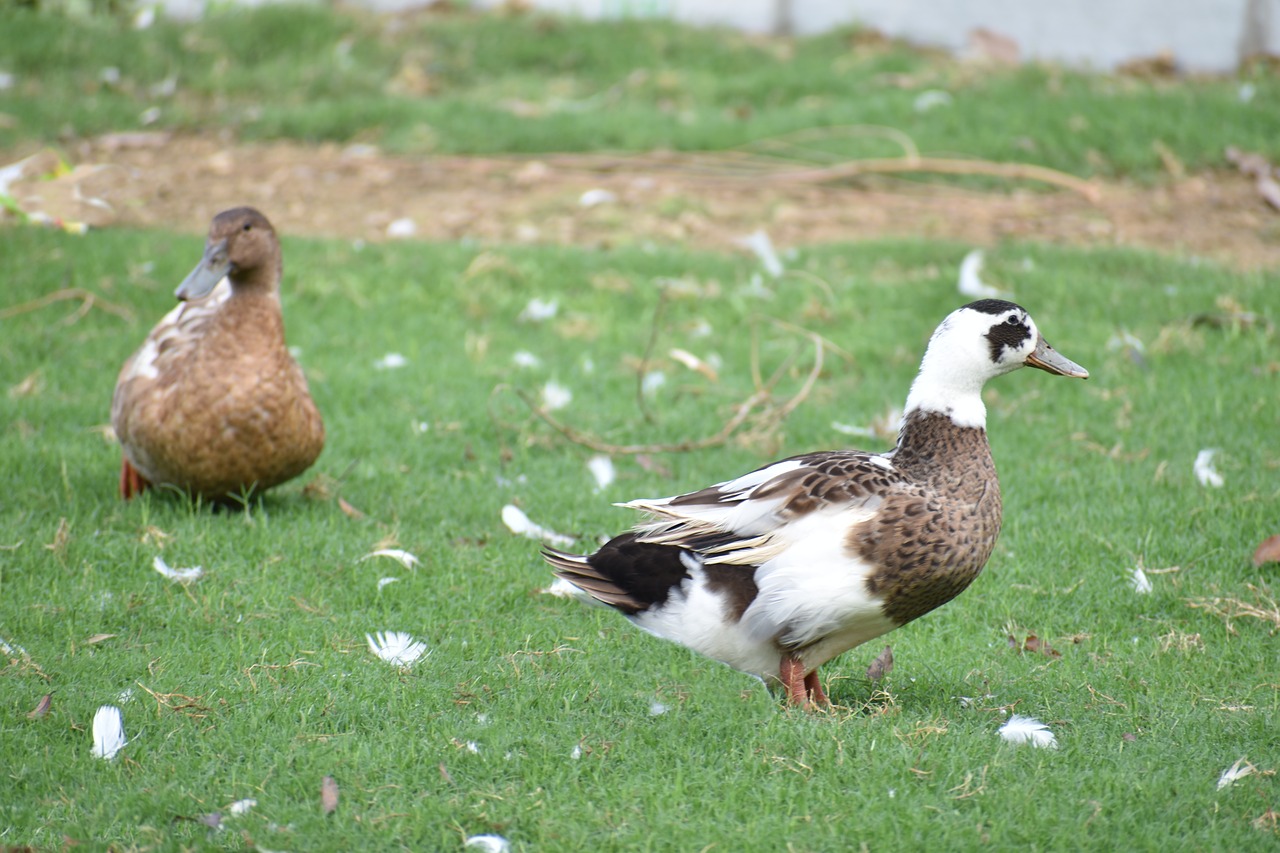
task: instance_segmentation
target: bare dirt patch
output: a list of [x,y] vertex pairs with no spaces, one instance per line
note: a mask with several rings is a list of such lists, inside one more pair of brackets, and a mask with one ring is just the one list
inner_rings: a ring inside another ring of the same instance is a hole
[[[948,239],[985,247],[1010,239],[1082,246],[1132,245],[1180,255],[1208,257],[1241,270],[1280,266],[1280,215],[1266,206],[1247,177],[1227,172],[1176,178],[1156,187],[1098,183],[1096,201],[1066,190],[1024,186],[1001,191],[971,191],[882,175],[834,184],[737,179],[652,168],[652,159],[486,158],[390,156],[366,147],[310,146],[287,142],[242,145],[212,138],[159,135],[109,136],[77,144],[70,159],[77,169],[62,179],[20,182],[10,189],[25,207],[98,226],[155,227],[203,234],[214,213],[242,203],[261,208],[284,234],[380,241],[406,231],[411,239],[613,245],[652,241],[716,250],[731,249],[740,236],[764,227],[779,246],[903,236]],[[30,151],[5,154],[3,162],[13,162]],[[584,193],[593,190],[598,201],[584,205]]]

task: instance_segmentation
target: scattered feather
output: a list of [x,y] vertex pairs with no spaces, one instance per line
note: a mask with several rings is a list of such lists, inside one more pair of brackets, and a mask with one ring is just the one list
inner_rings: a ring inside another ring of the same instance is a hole
[[477,741],[470,740],[465,742],[464,746],[467,751],[472,754],[479,754],[481,750]]
[[913,101],[913,110],[918,113],[924,113],[939,107],[950,106],[953,102],[953,97],[947,91],[936,89],[930,89],[919,93]]
[[1213,458],[1219,450],[1215,448],[1200,450],[1195,460],[1193,468],[1198,481],[1203,487],[1221,488],[1224,484],[1224,479],[1216,470],[1213,465]]
[[514,505],[510,504],[503,507],[501,516],[504,523],[513,533],[524,536],[528,538],[541,540],[560,547],[566,547],[571,545],[575,542],[574,538],[550,530],[532,522],[522,510]]
[[596,483],[595,493],[598,493],[609,487],[616,479],[616,472],[610,456],[599,454],[588,459],[587,466]]
[[371,651],[379,658],[394,665],[409,667],[427,651],[426,645],[405,632],[389,631],[366,636]]
[[1033,747],[1056,749],[1057,745],[1056,737],[1045,725],[1034,718],[1015,714],[999,729],[1000,736],[1007,741],[1015,744],[1024,743],[1030,743]]
[[240,816],[245,814],[257,805],[256,799],[250,798],[246,798],[234,802],[228,807],[228,811],[231,816]]
[[867,677],[870,681],[875,682],[879,681],[889,674],[893,670],[894,660],[891,646],[886,645],[883,650],[873,661],[869,666],[867,670]]
[[117,704],[127,704],[133,701],[134,697],[134,690],[130,687],[121,691],[116,698]]
[[580,760],[583,753],[582,749],[581,744],[579,744],[574,746],[574,747],[570,754],[570,758],[573,760]]
[[579,206],[586,208],[594,207],[599,205],[612,203],[617,201],[617,195],[611,191],[600,188],[594,188],[583,192],[579,199]]
[[748,249],[755,254],[768,274],[773,278],[778,278],[784,273],[784,265],[778,256],[767,232],[762,229],[758,229],[750,234],[735,240],[738,245]]
[[377,591],[381,592],[384,587],[392,583],[399,582],[401,578],[395,577],[383,577],[378,580],[377,585]]
[[655,370],[645,373],[641,382],[641,393],[646,396],[651,396],[666,384],[667,379],[664,371]]
[[665,714],[669,709],[667,705],[666,705],[656,700],[650,703],[649,712],[649,716],[659,716]]
[[386,548],[388,549],[378,549],[362,557],[359,562],[363,562],[374,557],[386,557],[397,561],[405,568],[411,570],[415,569],[420,564],[420,560],[413,554],[404,550]]
[[0,651],[12,658],[20,658],[27,661],[31,660],[29,653],[23,648],[15,643],[12,644],[0,636]]
[[416,224],[411,218],[403,217],[393,220],[387,227],[386,233],[389,238],[405,238],[413,236],[416,232]]
[[671,357],[689,369],[700,373],[713,382],[718,381],[718,375],[715,367],[697,356],[681,348],[673,348],[668,352]]
[[110,760],[128,743],[124,731],[121,711],[117,706],[103,705],[96,711],[92,724],[93,747],[92,752],[94,757]]
[[572,392],[566,387],[554,381],[547,381],[542,390],[542,407],[548,411],[555,411],[563,408],[571,402],[573,397]]
[[375,369],[385,370],[402,368],[408,364],[408,360],[401,354],[393,352],[385,355],[374,364]]
[[1280,562],[1280,534],[1276,534],[1271,536],[1262,542],[1255,551],[1253,557],[1253,563],[1257,568],[1268,562]]
[[51,708],[52,694],[44,694],[39,701],[33,710],[27,714],[27,719],[40,719],[47,715]]
[[333,813],[337,809],[339,798],[339,789],[337,784],[333,777],[327,775],[322,779],[321,790],[321,798],[322,810],[325,815]]
[[1134,567],[1129,577],[1129,583],[1133,590],[1138,594],[1148,594],[1152,592],[1153,586],[1142,567]]
[[158,555],[153,559],[153,566],[156,571],[169,580],[181,583],[190,583],[200,578],[203,574],[203,568],[199,566],[175,569],[170,567],[162,557]]
[[961,294],[975,299],[992,298],[999,298],[1004,295],[1000,290],[983,282],[980,275],[984,260],[984,252],[980,249],[974,249],[967,254],[961,264],[958,283],[958,289]]
[[558,300],[543,300],[536,297],[531,299],[523,310],[518,316],[518,320],[525,322],[539,323],[552,319],[558,314]]
[[474,848],[484,853],[508,853],[511,848],[509,841],[502,836],[490,834],[469,836],[464,843],[464,848]]
[[1253,764],[1249,763],[1245,757],[1241,757],[1230,767],[1222,773],[1217,783],[1217,790],[1221,790],[1233,784],[1240,779],[1257,772],[1257,768]]
[[1248,103],[1252,102],[1256,94],[1256,87],[1253,83],[1245,82],[1239,86],[1237,93],[1238,100],[1242,103]]
[[84,641],[85,645],[93,645],[119,636],[115,634],[99,633],[89,637]]
[[520,350],[513,354],[513,363],[518,367],[530,369],[540,367],[541,361],[536,355],[524,350]]
[[194,820],[214,830],[219,831],[223,830],[222,821],[222,812],[214,812],[202,815]]

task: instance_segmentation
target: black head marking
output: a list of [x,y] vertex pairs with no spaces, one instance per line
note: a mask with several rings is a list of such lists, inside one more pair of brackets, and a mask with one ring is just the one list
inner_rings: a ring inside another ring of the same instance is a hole
[[[986,335],[989,344],[992,363],[999,363],[1004,348],[1017,350],[1030,338],[1032,333],[1027,324],[1025,311],[1012,303],[1004,302],[1006,310],[1013,309],[1016,313],[1011,314],[1005,321],[993,325]],[[999,302],[999,300],[984,300],[984,302]]]
[[1003,314],[1012,309],[1026,311],[1016,304],[1005,300],[995,299],[983,299],[965,305],[964,308],[992,315],[998,315]]

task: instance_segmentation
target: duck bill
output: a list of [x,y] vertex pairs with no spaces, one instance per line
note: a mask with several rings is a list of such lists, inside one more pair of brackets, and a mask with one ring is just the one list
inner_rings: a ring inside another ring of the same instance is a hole
[[1051,347],[1043,337],[1038,337],[1037,345],[1033,353],[1027,357],[1026,364],[1053,374],[1069,377],[1087,379],[1089,374],[1086,369],[1063,356]]
[[196,300],[207,296],[222,279],[230,272],[232,265],[228,255],[226,239],[207,244],[202,260],[177,288],[174,294],[178,299],[184,301]]

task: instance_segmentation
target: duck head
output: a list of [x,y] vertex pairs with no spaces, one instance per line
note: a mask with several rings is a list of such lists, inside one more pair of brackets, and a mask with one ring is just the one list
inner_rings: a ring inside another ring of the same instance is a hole
[[203,257],[198,265],[177,288],[174,296],[183,301],[200,299],[209,294],[223,277],[229,277],[233,292],[260,286],[270,290],[278,283],[282,269],[282,256],[276,232],[266,217],[254,208],[241,207],[222,212],[215,217],[210,228]]
[[906,411],[917,409],[947,414],[958,426],[985,426],[985,408],[981,399],[981,390],[988,380],[1026,366],[1034,367],[1055,375],[1086,379],[1089,375],[1086,369],[1057,352],[1043,337],[1026,309],[1005,300],[985,299],[963,306],[947,316],[934,332],[907,401]]

